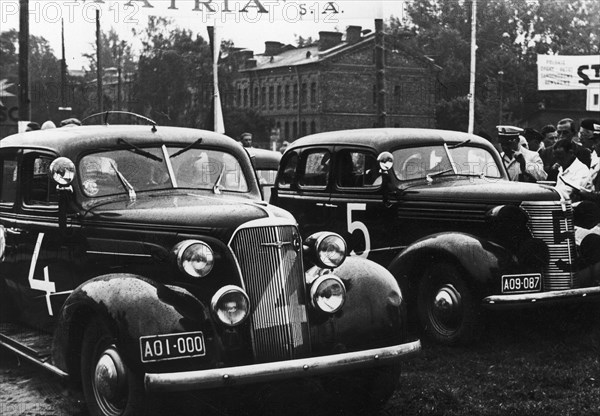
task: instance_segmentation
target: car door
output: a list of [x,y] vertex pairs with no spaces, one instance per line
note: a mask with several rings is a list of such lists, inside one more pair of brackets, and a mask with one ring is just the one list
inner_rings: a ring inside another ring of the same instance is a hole
[[347,241],[349,254],[371,259],[386,265],[402,249],[398,245],[398,223],[395,219],[394,210],[386,207],[383,201],[382,180],[375,151],[367,148],[336,146],[334,150],[334,162],[332,182],[332,189],[328,206],[332,212],[331,216],[334,230],[342,235]]
[[[18,180],[14,213],[4,213],[4,223],[6,231],[7,255],[4,262],[10,281],[10,288],[15,294],[14,300],[20,313],[19,319],[23,322],[39,329],[50,330],[63,302],[74,287],[73,278],[75,272],[76,258],[81,258],[82,245],[76,241],[76,234],[71,228],[69,233],[59,230],[58,221],[58,192],[48,173],[50,165],[56,156],[46,152],[26,150],[19,157],[19,168],[16,173]],[[5,173],[11,174],[10,170],[5,169]],[[3,182],[10,179],[3,176]]]
[[285,154],[281,161],[280,173],[278,177],[277,192],[272,201],[275,204],[291,212],[299,223],[302,235],[307,236],[315,232],[332,230],[331,217],[334,213],[329,205],[329,197],[331,186],[331,147],[319,147],[315,148],[296,149]]

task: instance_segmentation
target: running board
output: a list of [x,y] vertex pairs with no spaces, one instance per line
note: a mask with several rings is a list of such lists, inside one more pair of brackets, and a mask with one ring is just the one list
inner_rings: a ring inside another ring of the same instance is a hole
[[50,363],[51,355],[52,335],[11,323],[0,323],[0,345],[15,353],[33,363],[44,368],[61,377],[66,378],[68,374]]

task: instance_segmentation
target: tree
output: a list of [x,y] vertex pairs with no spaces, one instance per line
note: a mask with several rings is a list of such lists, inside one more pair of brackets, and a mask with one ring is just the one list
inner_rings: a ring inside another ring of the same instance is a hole
[[[552,0],[540,0],[524,2],[517,0],[478,0],[477,31],[477,55],[475,132],[481,129],[490,131],[499,122],[516,123],[528,113],[536,109],[541,101],[548,101],[550,95],[537,91],[537,54],[599,54],[600,4],[593,0],[575,0],[568,2]],[[435,0],[414,0],[407,8],[411,23],[405,28],[397,18],[390,21],[388,32],[393,41],[408,29],[415,35],[407,43],[416,50],[435,59],[436,63],[444,68],[439,77],[443,92],[437,110],[438,127],[466,130],[463,121],[467,115],[452,115],[453,112],[464,113],[464,101],[469,90],[471,1],[462,2]],[[582,92],[563,93],[563,100],[574,100]]]

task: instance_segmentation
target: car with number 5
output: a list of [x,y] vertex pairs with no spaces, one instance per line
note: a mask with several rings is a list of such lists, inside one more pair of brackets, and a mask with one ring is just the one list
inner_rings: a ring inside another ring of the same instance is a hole
[[338,233],[348,241],[350,255],[374,260],[389,269],[398,281],[407,300],[410,318],[425,336],[440,343],[453,344],[473,341],[480,334],[487,309],[513,308],[598,299],[600,292],[597,281],[600,274],[593,235],[576,244],[572,203],[548,185],[510,182],[498,152],[489,142],[478,136],[461,132],[430,129],[382,128],[325,132],[300,138],[290,145],[283,156],[270,202],[293,213],[304,233],[325,230]]
[[317,232],[302,239],[292,214],[263,202],[249,154],[233,138],[197,129],[157,126],[146,118],[147,125],[108,125],[108,112],[104,124],[28,132],[7,137],[0,144],[0,345],[81,386],[90,415],[137,415],[157,411],[153,399],[159,394],[183,391],[223,392],[230,396],[238,386],[262,385],[304,377],[330,385],[338,378],[352,380],[339,395],[372,409],[383,404],[399,384],[400,363],[420,350],[420,340],[407,338],[405,304],[397,282],[385,268],[361,258],[346,258],[346,243],[337,233]]

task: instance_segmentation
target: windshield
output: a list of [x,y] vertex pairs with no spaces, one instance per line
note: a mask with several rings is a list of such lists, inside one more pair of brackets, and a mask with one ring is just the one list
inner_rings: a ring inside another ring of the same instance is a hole
[[79,173],[84,193],[87,197],[98,197],[123,193],[131,195],[138,192],[162,189],[185,188],[208,190],[218,193],[222,191],[241,192],[248,192],[248,185],[238,160],[232,155],[222,151],[190,148],[184,151],[185,146],[161,147],[143,148],[143,152],[127,149],[107,151],[87,155],[79,162]]
[[424,179],[433,175],[451,175],[484,176],[490,178],[501,178],[501,172],[492,154],[487,149],[466,145],[448,149],[442,145],[434,145],[399,149],[393,152],[394,158],[394,172],[399,180],[405,180]]

